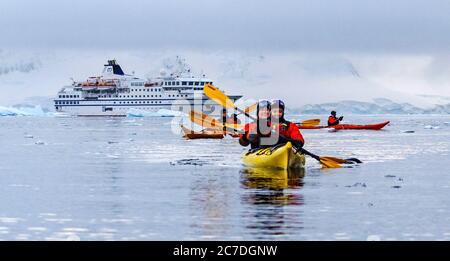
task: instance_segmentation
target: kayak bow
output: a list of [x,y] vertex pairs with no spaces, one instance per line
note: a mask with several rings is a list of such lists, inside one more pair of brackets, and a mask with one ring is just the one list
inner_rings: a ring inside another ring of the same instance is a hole
[[253,168],[263,168],[286,169],[294,169],[303,168],[305,165],[305,156],[297,152],[290,142],[285,143],[287,144],[277,145],[273,147],[250,150],[243,156],[243,162],[245,166]]

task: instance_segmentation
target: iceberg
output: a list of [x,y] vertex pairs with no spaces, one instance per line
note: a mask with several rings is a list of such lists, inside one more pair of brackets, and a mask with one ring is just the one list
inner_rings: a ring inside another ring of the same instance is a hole
[[316,104],[308,104],[296,109],[291,110],[289,112],[301,114],[327,114],[334,110],[338,111],[338,113],[355,114],[450,114],[450,104],[442,105],[435,105],[434,107],[426,109],[415,106],[409,103],[397,103],[385,98],[378,98],[373,100],[373,102],[365,102],[348,100],[344,101],[330,103]]
[[0,106],[0,116],[50,116],[54,113],[44,111],[41,106],[37,105],[37,106],[16,107],[8,107]]

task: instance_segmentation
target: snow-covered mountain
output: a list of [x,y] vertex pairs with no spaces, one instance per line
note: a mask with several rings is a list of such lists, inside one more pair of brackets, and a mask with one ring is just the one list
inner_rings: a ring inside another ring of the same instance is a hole
[[[133,74],[142,78],[159,76],[162,68],[167,71],[173,69],[176,55],[184,58],[195,75],[204,75],[214,80],[216,85],[230,93],[243,95],[247,99],[284,99],[289,108],[300,108],[306,111],[326,111],[339,105],[340,109],[361,113],[375,112],[390,113],[442,112],[446,112],[450,99],[450,85],[446,72],[450,70],[450,63],[440,63],[439,71],[435,71],[434,56],[406,56],[288,53],[270,53],[219,51],[153,50],[85,50],[0,50],[0,106],[10,107],[16,104],[36,104],[36,102],[24,101],[30,97],[49,97],[41,106],[46,109],[52,96],[62,87],[71,83],[71,77],[75,80],[83,80],[88,77],[100,74],[103,64],[109,59],[117,59],[126,73]],[[383,97],[388,100],[372,100],[377,97]]]
[[373,100],[373,102],[364,102],[348,100],[331,103],[315,104],[311,104],[305,105],[297,109],[293,109],[289,111],[290,113],[307,114],[328,114],[333,110],[340,112],[338,113],[353,114],[450,114],[450,103],[442,105],[436,105],[430,108],[421,108],[408,103],[397,103],[391,100],[384,98],[378,98]]

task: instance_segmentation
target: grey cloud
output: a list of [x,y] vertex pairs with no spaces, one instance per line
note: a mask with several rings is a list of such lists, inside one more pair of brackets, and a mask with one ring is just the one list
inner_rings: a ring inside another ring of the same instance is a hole
[[58,1],[7,0],[0,3],[0,25],[1,45],[8,47],[81,48],[119,48],[123,49],[140,48],[167,49],[172,48],[210,50],[218,49],[239,50],[309,51],[378,52],[433,52],[446,51],[450,43],[450,20],[448,13],[450,2],[442,0],[423,1],[413,0],[399,0],[395,1],[379,0],[340,0],[283,1],[267,0],[263,1],[255,0],[240,1],[234,0],[199,0],[195,1],[175,0],[157,0],[153,1],[135,0],[126,1],[98,0]]

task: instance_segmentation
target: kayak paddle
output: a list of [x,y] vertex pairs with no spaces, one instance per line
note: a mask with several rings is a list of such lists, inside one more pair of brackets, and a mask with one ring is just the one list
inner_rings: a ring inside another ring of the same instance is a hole
[[295,145],[296,141],[293,140],[289,138],[282,136],[284,139],[290,141],[297,150],[297,152],[300,152],[311,157],[315,159],[321,163],[322,167],[327,168],[338,168],[343,167],[339,164],[347,164],[361,163],[363,162],[358,159],[354,158],[348,159],[343,159],[335,157],[327,156],[319,156],[312,153],[308,151],[302,147],[298,149]]
[[249,106],[244,109],[244,112],[249,113],[250,113],[256,110],[257,107],[257,103],[255,103]]
[[298,151],[302,152],[304,154],[308,155],[317,160],[321,163],[324,168],[338,168],[343,167],[339,164],[350,164],[361,163],[363,162],[356,158],[343,159],[334,157],[326,156],[318,156],[302,148],[301,147]]
[[[236,106],[230,98],[217,88],[210,84],[205,84],[204,88],[204,92],[207,97],[224,107],[228,109],[235,109],[240,112],[244,114],[248,117],[254,120],[256,119],[250,115],[248,113],[257,108],[257,103],[254,104],[246,108],[244,111]],[[306,120],[301,122],[300,124],[310,126],[316,125],[320,124],[320,119],[309,119],[311,120]]]
[[244,111],[236,106],[230,98],[217,88],[210,84],[205,84],[204,87],[204,92],[207,97],[219,104],[223,107],[229,109],[234,109],[254,120],[256,119],[250,115],[249,114],[249,113]]
[[190,120],[194,123],[207,128],[212,128],[220,130],[222,130],[225,128],[227,132],[234,133],[242,133],[242,130],[237,130],[238,125],[230,124],[224,124],[218,120],[203,113],[194,110],[190,112]]
[[315,126],[319,125],[321,121],[319,120],[321,119],[308,119],[310,120],[306,120],[299,123],[295,123],[303,126]]
[[[251,116],[247,113],[238,108],[231,100],[231,99],[222,92],[217,88],[210,84],[205,84],[204,89],[205,95],[214,101],[226,108],[235,109],[244,114],[251,119],[255,120],[255,118]],[[307,155],[308,155],[317,160],[321,163],[323,167],[328,168],[337,168],[342,167],[338,161],[344,161],[346,160],[333,157],[321,157],[314,154],[308,151],[303,148],[300,148],[299,151]],[[192,111],[191,113],[191,120],[192,118]],[[235,129],[235,131],[239,131]]]

